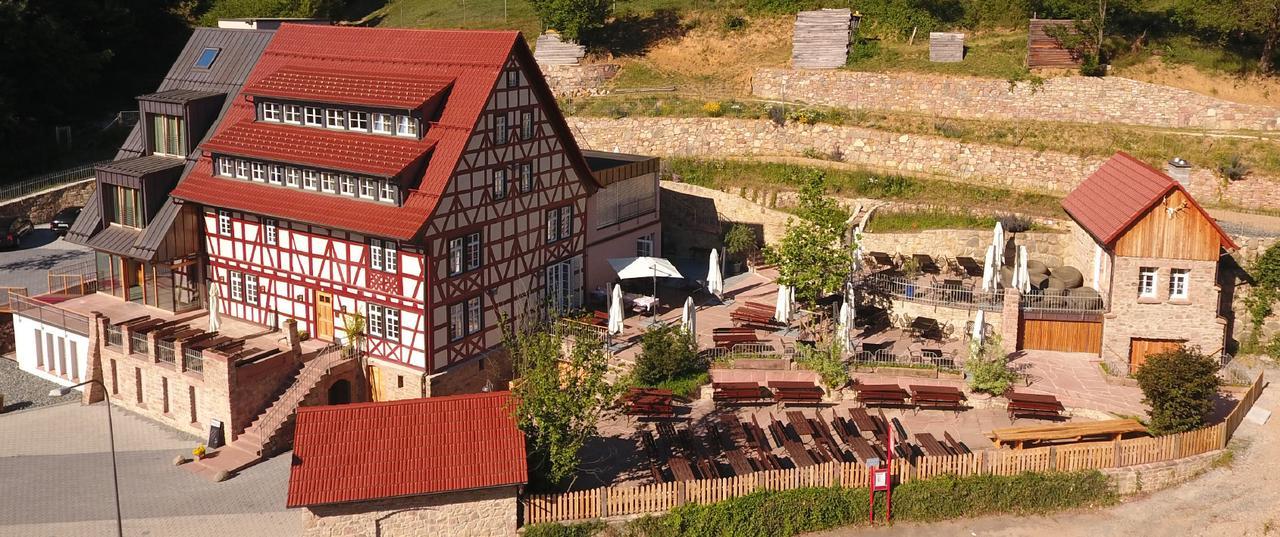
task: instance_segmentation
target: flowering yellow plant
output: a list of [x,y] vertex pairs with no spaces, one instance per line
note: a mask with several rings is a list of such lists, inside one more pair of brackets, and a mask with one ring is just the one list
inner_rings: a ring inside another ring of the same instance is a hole
[[202,444],[198,444],[192,451],[193,456],[197,458],[203,457],[206,453],[206,447]]

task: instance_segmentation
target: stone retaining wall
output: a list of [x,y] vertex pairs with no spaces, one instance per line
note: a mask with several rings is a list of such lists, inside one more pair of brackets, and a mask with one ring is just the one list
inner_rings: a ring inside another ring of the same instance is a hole
[[95,181],[92,177],[85,180],[60,186],[20,198],[0,203],[0,216],[25,216],[31,219],[34,224],[48,223],[58,211],[66,207],[79,206],[84,206],[92,194],[95,187]]
[[599,94],[601,89],[607,81],[617,74],[619,66],[615,64],[559,65],[540,65],[539,65],[554,95],[559,98],[587,96]]
[[1100,471],[1110,477],[1118,494],[1125,495],[1157,491],[1189,480],[1198,476],[1213,467],[1214,463],[1221,458],[1225,450],[1215,450],[1209,452],[1177,460],[1125,467],[1104,469]]
[[[940,137],[901,134],[849,126],[789,123],[782,128],[767,120],[711,118],[625,118],[569,117],[569,123],[582,147],[591,149],[645,154],[663,157],[689,157],[722,158],[748,156],[799,156],[812,149],[826,155],[838,148],[845,162],[881,172],[936,176],[966,183],[1065,196],[1107,159],[1054,152],[967,143]],[[1225,186],[1213,170],[1193,167],[1188,188],[1201,203],[1224,201],[1244,207],[1280,209],[1280,183],[1258,175]]]
[[1071,76],[1050,78],[1038,87],[1023,81],[1012,88],[1007,80],[903,73],[880,73],[845,71],[817,71],[778,69],[758,69],[752,78],[752,93],[758,97],[858,109],[886,110],[971,119],[1044,120],[1086,123],[1118,123],[1173,128],[1280,130],[1280,108],[1235,103],[1180,89],[1117,77],[1091,77]]
[[[981,262],[991,241],[991,230],[945,229],[936,229],[902,233],[883,233],[869,232],[862,235],[861,245],[864,251],[909,254],[922,253],[938,257],[953,258],[959,256],[971,257]],[[1031,259],[1041,261],[1051,266],[1062,265],[1067,256],[1067,249],[1070,236],[1066,233],[1044,232],[1026,232],[1013,235],[1018,245],[1026,246]],[[1083,271],[1091,267],[1077,267]]]

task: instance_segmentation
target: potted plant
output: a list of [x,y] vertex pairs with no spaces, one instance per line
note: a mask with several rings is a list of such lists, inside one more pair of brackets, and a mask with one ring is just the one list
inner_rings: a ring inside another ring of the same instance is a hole
[[905,279],[905,296],[908,298],[914,298],[915,286],[915,282],[921,272],[919,264],[913,257],[906,257],[901,264],[901,270]]
[[740,272],[739,268],[741,263],[748,260],[759,251],[759,246],[755,232],[749,226],[739,223],[734,223],[725,235],[725,252],[733,261],[734,272]]
[[202,460],[205,456],[207,452],[205,445],[201,443],[196,446],[192,451],[192,454],[196,461]]

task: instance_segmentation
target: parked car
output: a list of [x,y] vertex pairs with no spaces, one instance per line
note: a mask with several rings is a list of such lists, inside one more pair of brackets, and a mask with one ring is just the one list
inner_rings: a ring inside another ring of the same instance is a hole
[[18,246],[22,238],[33,230],[33,226],[30,219],[23,217],[11,216],[9,217],[0,217],[0,247],[7,248],[14,248]]
[[60,235],[65,235],[69,229],[74,223],[81,211],[83,207],[68,207],[59,211],[53,218],[50,225],[51,230]]

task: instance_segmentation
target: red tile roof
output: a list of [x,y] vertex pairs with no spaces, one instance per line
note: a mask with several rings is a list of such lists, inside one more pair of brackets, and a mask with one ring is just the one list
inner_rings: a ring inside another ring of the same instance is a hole
[[1181,190],[1196,208],[1213,225],[1220,235],[1224,247],[1231,249],[1237,247],[1230,238],[1179,183],[1160,171],[1124,152],[1117,152],[1064,199],[1062,205],[1072,218],[1102,244],[1109,246],[1173,190]]
[[212,152],[327,168],[385,177],[395,176],[423,155],[435,140],[397,137],[357,133],[242,120],[221,129],[203,145],[203,149]]
[[295,68],[282,68],[245,88],[244,93],[249,95],[281,98],[315,102],[380,106],[409,110],[417,109],[449,87],[454,78],[423,76],[407,77],[394,72],[382,73],[354,73],[317,69]]
[[300,408],[296,418],[294,451],[287,496],[287,507],[346,502],[523,484],[527,482],[525,439],[512,417],[510,392],[489,393],[386,402]]
[[[414,239],[424,228],[455,169],[509,56],[514,54],[531,75],[538,73],[531,53],[518,32],[392,29],[286,24],[277,31],[248,78],[245,88],[257,87],[281,70],[336,73],[353,80],[374,73],[397,73],[397,80],[453,81],[437,122],[429,124],[421,141],[277,124],[249,127],[256,113],[246,91],[236,97],[208,143],[201,146],[206,152],[170,195],[206,205],[287,218],[367,234],[405,240]],[[397,167],[414,175],[401,176],[407,200],[398,208],[323,194],[295,191],[212,175],[208,150],[381,175]],[[556,105],[555,99],[541,76],[530,76],[531,86],[547,110],[548,117],[581,181],[595,181]],[[423,159],[427,166],[408,166]]]

